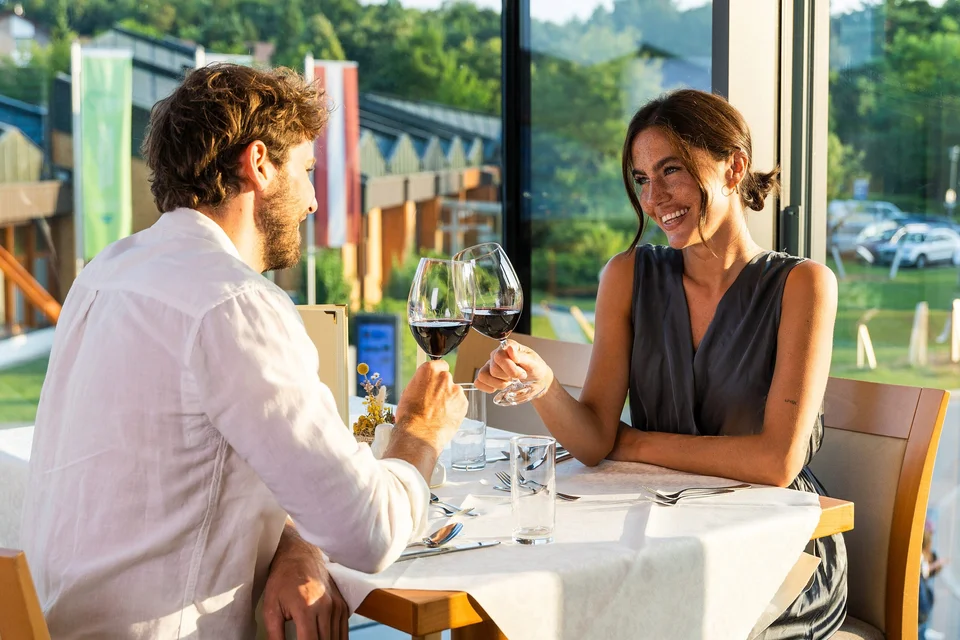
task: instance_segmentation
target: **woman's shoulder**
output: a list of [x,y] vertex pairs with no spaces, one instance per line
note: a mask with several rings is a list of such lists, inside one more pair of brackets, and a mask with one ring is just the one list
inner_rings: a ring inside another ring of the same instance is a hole
[[619,280],[626,278],[632,278],[637,271],[642,272],[651,268],[655,269],[664,265],[674,264],[679,253],[675,250],[669,247],[647,244],[641,244],[617,254],[612,257],[602,271],[601,278],[608,278]]
[[838,284],[836,276],[832,270],[824,264],[810,259],[797,258],[791,256],[795,261],[786,278],[783,293],[783,303],[788,306],[795,304],[802,306],[820,303],[825,300],[832,300],[835,305],[838,292]]

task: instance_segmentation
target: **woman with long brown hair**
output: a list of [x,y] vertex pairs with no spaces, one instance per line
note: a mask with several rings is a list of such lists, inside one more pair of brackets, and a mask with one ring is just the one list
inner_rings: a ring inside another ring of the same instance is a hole
[[[623,181],[641,225],[630,249],[611,258],[601,275],[596,310],[595,340],[585,385],[578,401],[554,381],[553,372],[536,353],[516,343],[494,353],[478,375],[477,385],[491,393],[517,378],[537,378],[549,388],[532,403],[547,427],[579,461],[592,466],[604,459],[650,463],[688,472],[825,494],[823,488],[806,466],[819,448],[823,432],[822,403],[829,372],[837,298],[837,281],[826,265],[761,248],[748,233],[746,211],[762,211],[766,196],[779,187],[779,168],[768,172],[753,170],[751,136],[742,115],[723,98],[695,90],[678,90],[644,105],[629,123],[622,154]],[[815,554],[822,560],[812,581],[792,605],[763,633],[762,638],[829,638],[842,626],[846,606],[846,554],[840,535],[815,541]],[[645,218],[660,226],[669,246],[640,245]],[[628,393],[632,425],[619,420]]]

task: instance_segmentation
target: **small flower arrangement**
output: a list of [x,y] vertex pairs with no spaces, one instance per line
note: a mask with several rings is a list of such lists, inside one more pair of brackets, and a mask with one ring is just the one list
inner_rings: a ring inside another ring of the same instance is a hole
[[357,367],[357,372],[365,378],[362,384],[366,396],[363,400],[367,412],[360,416],[353,426],[354,437],[359,441],[369,443],[373,441],[376,428],[378,424],[394,424],[395,418],[391,409],[385,407],[386,390],[379,373],[374,373],[368,377],[369,367],[366,363],[360,363]]

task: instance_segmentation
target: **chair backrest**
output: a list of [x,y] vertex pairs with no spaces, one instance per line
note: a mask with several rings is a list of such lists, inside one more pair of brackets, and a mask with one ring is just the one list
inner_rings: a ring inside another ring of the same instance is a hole
[[[584,384],[592,350],[592,345],[565,342],[515,333],[510,338],[536,351],[553,370],[556,380],[577,399]],[[486,337],[472,330],[458,348],[454,377],[455,382],[462,383],[473,382],[477,372],[489,359],[491,352],[498,347],[498,341]],[[510,407],[499,407],[492,402],[492,396],[488,396],[487,419],[488,425],[524,434],[548,434],[547,430],[531,405],[527,404]]]
[[934,461],[949,398],[947,391],[830,378],[824,402],[825,432],[822,447],[809,466],[832,496],[855,502],[856,527],[845,535],[849,567],[848,580],[848,613],[884,632],[888,640],[917,637],[919,579],[922,537]]
[[0,640],[51,640],[23,551],[0,548],[0,624]]
[[298,305],[297,309],[301,316],[307,333],[319,352],[319,366],[318,375],[320,379],[333,393],[339,413],[345,424],[349,426],[349,383],[350,379],[346,306],[334,304],[320,304],[318,305]]

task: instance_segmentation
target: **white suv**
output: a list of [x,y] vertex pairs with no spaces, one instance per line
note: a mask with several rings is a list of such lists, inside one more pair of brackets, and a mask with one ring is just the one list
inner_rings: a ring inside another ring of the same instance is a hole
[[891,243],[879,250],[877,258],[878,263],[891,264],[898,250],[901,254],[900,264],[905,265],[912,265],[918,268],[923,268],[934,263],[956,263],[960,255],[960,234],[948,228],[931,227],[927,225],[909,225],[909,227],[896,244]]

